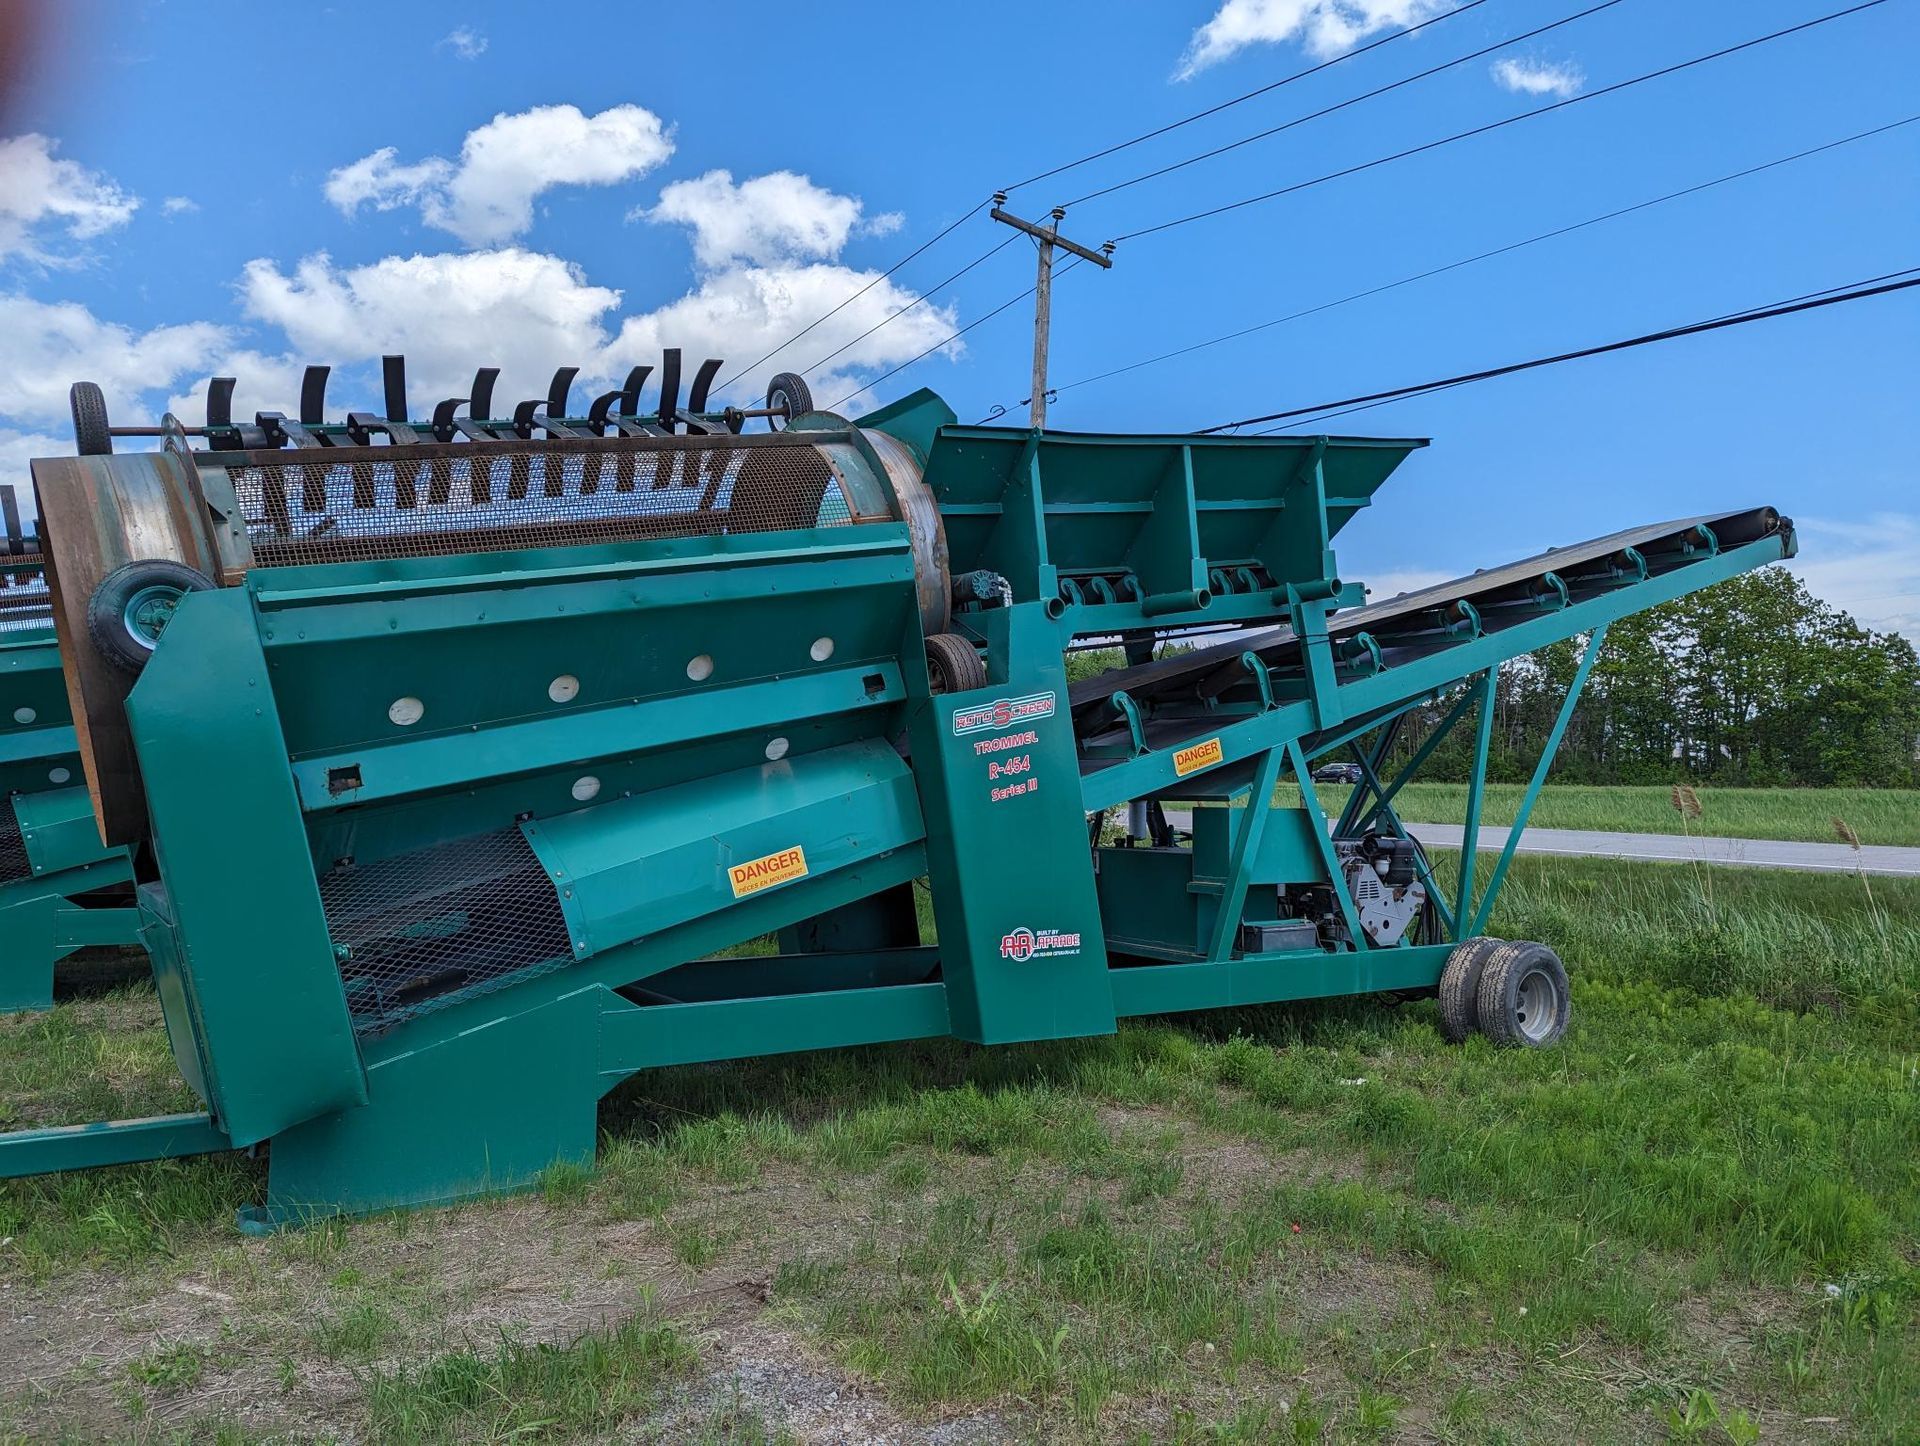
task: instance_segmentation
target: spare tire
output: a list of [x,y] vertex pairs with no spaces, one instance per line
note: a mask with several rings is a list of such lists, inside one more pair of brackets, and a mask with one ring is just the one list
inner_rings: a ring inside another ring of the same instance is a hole
[[963,692],[985,687],[987,683],[986,669],[978,651],[971,642],[962,636],[950,633],[933,634],[926,641],[926,654],[931,692],[936,695]]
[[171,560],[151,559],[128,562],[108,573],[94,589],[87,606],[88,635],[102,656],[118,667],[137,674],[146,665],[180,598],[190,592],[214,589],[214,580],[187,564]]
[[775,374],[768,386],[766,405],[769,410],[781,412],[781,417],[768,419],[770,428],[780,431],[795,418],[815,409],[810,389],[801,375],[789,372]]
[[103,394],[99,385],[88,381],[75,382],[70,389],[70,408],[73,420],[77,454],[83,456],[112,454],[112,442]]

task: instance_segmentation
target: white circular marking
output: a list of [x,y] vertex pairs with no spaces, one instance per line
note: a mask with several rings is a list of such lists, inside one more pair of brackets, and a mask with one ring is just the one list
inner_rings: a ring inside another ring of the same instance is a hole
[[398,726],[410,726],[418,722],[424,715],[424,704],[420,699],[410,696],[403,696],[393,701],[387,710],[390,721]]
[[784,737],[775,737],[768,742],[765,749],[765,756],[770,761],[777,761],[785,757],[789,749],[789,740]]
[[57,785],[67,783],[71,777],[70,771],[62,766],[56,766],[50,770],[48,777],[51,782]]
[[591,775],[586,775],[577,779],[572,785],[571,794],[576,801],[585,802],[592,800],[599,793],[601,786],[600,779]]
[[562,674],[553,679],[548,688],[548,695],[553,702],[564,703],[571,701],[579,694],[579,680],[574,675]]
[[16,709],[13,714],[14,721],[19,724],[31,724],[36,720],[37,716],[36,710],[29,706],[23,706]]
[[694,657],[687,663],[686,672],[689,679],[696,682],[705,681],[714,671],[714,662],[710,655],[702,654]]
[[810,655],[813,661],[822,663],[829,660],[833,655],[835,648],[834,640],[830,637],[824,636],[814,641],[810,649]]

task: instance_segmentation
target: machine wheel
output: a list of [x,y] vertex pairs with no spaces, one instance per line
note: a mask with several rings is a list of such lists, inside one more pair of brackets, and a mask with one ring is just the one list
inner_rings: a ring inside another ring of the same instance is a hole
[[1437,994],[1442,1035],[1451,1043],[1462,1043],[1478,1026],[1478,995],[1486,964],[1493,953],[1505,944],[1504,940],[1485,936],[1468,939],[1457,945],[1449,955],[1440,980]]
[[977,650],[971,642],[957,634],[939,633],[927,638],[926,653],[931,690],[935,695],[968,691],[987,686],[985,666]]
[[78,455],[111,455],[112,445],[106,408],[101,388],[95,383],[83,381],[74,383],[70,390],[70,406]]
[[783,430],[792,419],[814,409],[810,389],[802,376],[789,372],[775,374],[769,384],[766,401],[767,408],[771,410],[784,409],[784,415],[777,419],[769,417],[769,423],[773,430]]
[[100,581],[88,601],[87,624],[90,637],[103,656],[121,668],[137,673],[146,665],[180,598],[189,592],[214,589],[215,583],[200,571],[184,563],[170,560],[137,560],[118,567]]
[[1478,1027],[1493,1043],[1506,1047],[1542,1048],[1556,1043],[1564,1034],[1570,1018],[1570,988],[1563,962],[1545,945],[1528,941],[1512,941],[1501,946],[1488,956],[1480,975],[1477,992]]

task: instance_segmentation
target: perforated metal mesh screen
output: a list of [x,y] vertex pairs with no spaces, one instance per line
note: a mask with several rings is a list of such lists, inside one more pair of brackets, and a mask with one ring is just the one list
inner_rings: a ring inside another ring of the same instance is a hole
[[805,439],[674,438],[670,439],[560,439],[524,444],[480,444],[353,448],[336,461],[317,448],[228,468],[258,566],[268,567],[838,525],[853,521],[845,496],[820,450]]
[[12,796],[0,798],[0,884],[27,877],[32,871],[17,818]]
[[0,635],[50,627],[52,623],[51,602],[41,558],[37,555],[0,555]]
[[337,867],[319,878],[321,899],[356,1033],[373,1034],[451,1003],[572,962],[569,933],[554,889],[518,828],[453,841],[371,864]]

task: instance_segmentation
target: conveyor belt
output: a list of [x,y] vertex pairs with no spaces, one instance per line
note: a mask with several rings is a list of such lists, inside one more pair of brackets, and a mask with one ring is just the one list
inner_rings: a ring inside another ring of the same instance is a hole
[[[1523,559],[1337,615],[1329,621],[1329,636],[1340,640],[1364,631],[1381,643],[1387,663],[1446,645],[1445,624],[1461,615],[1462,600],[1477,609],[1487,635],[1539,614],[1536,596],[1556,592],[1555,579],[1566,587],[1570,603],[1616,587],[1636,576],[1643,560],[1649,577],[1671,570],[1707,549],[1736,547],[1791,530],[1793,525],[1770,507],[1682,519],[1630,529]],[[1237,660],[1250,650],[1272,669],[1299,662],[1299,641],[1288,626],[1243,631],[1192,652],[1107,672],[1070,687],[1069,705],[1080,732],[1108,730],[1116,719],[1105,703],[1121,689],[1143,706],[1207,693],[1215,679],[1241,678]]]

